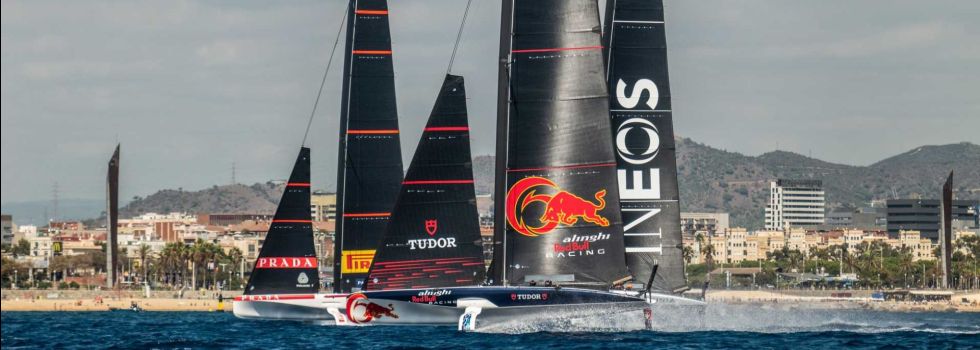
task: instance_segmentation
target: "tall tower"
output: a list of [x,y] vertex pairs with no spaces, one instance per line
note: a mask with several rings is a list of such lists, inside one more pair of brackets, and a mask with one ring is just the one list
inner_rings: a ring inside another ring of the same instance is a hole
[[116,273],[118,269],[118,258],[117,254],[118,244],[117,230],[118,218],[119,160],[120,145],[118,144],[108,164],[107,177],[107,202],[106,219],[107,231],[106,254],[107,262],[106,266],[107,274],[106,282],[107,288],[114,289],[117,277]]

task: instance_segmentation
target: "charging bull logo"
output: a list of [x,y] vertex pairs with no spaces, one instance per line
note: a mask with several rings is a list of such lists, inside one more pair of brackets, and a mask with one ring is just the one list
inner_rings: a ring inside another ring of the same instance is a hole
[[367,323],[382,317],[399,318],[394,312],[394,307],[390,303],[387,307],[371,302],[363,293],[354,293],[348,297],[346,304],[346,315],[349,320],[356,324]]
[[[605,227],[609,225],[609,220],[599,214],[599,211],[605,208],[606,204],[605,200],[606,190],[600,190],[594,194],[595,202],[585,199],[567,191],[563,190],[550,180],[542,177],[527,177],[516,182],[507,193],[507,218],[509,225],[522,235],[533,237],[550,232],[559,225],[573,226],[580,220]],[[538,219],[540,226],[529,225],[523,218],[523,211],[533,203],[540,203],[545,205],[544,213]],[[540,189],[553,193],[539,193]]]

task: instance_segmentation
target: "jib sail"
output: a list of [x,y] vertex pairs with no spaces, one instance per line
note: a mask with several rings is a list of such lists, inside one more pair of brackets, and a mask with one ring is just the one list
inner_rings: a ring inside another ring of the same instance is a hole
[[253,269],[244,293],[246,295],[291,294],[316,293],[319,288],[318,262],[315,250],[310,205],[310,149],[303,147],[301,149]]
[[334,291],[345,292],[362,288],[376,250],[385,231],[403,176],[396,105],[387,0],[351,0],[349,7],[341,116],[337,194],[338,219],[336,223],[334,277]]
[[626,261],[637,282],[646,284],[654,265],[660,266],[653,284],[654,289],[676,292],[687,288],[683,268],[679,200],[668,72],[663,4],[662,0],[609,0],[607,4],[604,42],[607,49],[607,73],[610,96],[610,110],[616,157],[616,166],[625,236]]
[[382,243],[378,249],[366,285],[368,290],[441,287],[476,285],[484,281],[485,271],[473,180],[464,81],[462,76],[447,75],[439,94],[403,183]]
[[508,92],[500,101],[507,113],[498,113],[498,129],[498,145],[505,145],[498,155],[498,176],[496,183],[497,216],[501,219],[496,227],[503,242],[494,251],[494,284],[524,285],[549,281],[566,285],[606,287],[629,276],[624,261],[623,233],[609,118],[607,91],[604,76],[597,3],[593,0],[524,0],[504,3],[501,45],[507,46]]

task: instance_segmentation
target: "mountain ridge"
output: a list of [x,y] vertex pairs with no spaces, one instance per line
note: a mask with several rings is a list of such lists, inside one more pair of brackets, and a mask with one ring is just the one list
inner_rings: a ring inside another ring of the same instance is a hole
[[[980,166],[980,145],[964,142],[942,145],[923,145],[865,166],[838,164],[779,149],[755,156],[719,149],[685,138],[677,138],[677,150],[679,183],[682,211],[725,212],[731,213],[731,225],[757,229],[763,227],[764,209],[768,196],[769,181],[779,178],[823,180],[828,209],[867,206],[869,201],[877,199],[918,197],[937,198],[943,181],[950,170],[954,171],[954,189],[957,199],[980,199]],[[165,189],[144,197],[136,197],[120,209],[122,217],[151,212],[165,213],[175,211],[194,213],[273,213],[283,189],[282,183],[270,181],[251,185],[236,184],[212,187],[196,191]],[[477,193],[493,193],[494,155],[474,156],[473,167]]]

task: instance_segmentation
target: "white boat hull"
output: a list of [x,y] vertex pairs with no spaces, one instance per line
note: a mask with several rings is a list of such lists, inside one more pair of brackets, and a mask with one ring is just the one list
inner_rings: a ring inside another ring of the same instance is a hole
[[347,298],[347,294],[317,294],[294,294],[272,295],[247,295],[236,297],[233,305],[234,315],[240,318],[251,319],[274,320],[319,321],[330,321],[335,319],[330,309],[342,309]]

